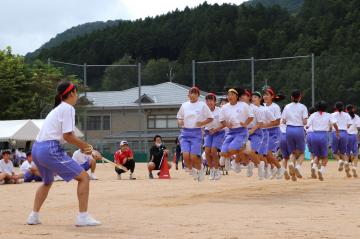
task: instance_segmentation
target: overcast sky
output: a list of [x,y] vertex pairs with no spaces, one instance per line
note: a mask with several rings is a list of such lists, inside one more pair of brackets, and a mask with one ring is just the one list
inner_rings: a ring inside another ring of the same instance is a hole
[[[128,19],[132,20],[149,16],[154,16],[168,12],[177,9],[182,10],[187,6],[194,7],[205,1],[203,0],[107,0],[0,0],[0,49],[2,50],[7,46],[11,46],[13,53],[24,55],[35,50],[58,34],[74,26],[88,22],[113,20],[122,19]],[[246,0],[208,0],[208,4],[214,4],[231,3],[240,4]]]

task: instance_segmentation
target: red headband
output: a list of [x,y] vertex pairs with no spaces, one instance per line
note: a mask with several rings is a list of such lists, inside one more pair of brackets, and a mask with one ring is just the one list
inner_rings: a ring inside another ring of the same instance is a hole
[[206,98],[210,97],[215,99],[216,101],[216,95],[213,93],[208,93],[205,98]]
[[272,90],[274,89],[268,88],[265,90],[271,94],[271,95],[275,96],[275,92]]
[[199,93],[200,93],[200,92],[199,88],[194,86],[195,87],[191,87],[189,90],[189,92],[196,91]]
[[71,82],[70,84],[63,93],[61,93],[60,97],[62,100],[62,97],[68,93],[73,90],[74,86],[73,82],[72,84]]
[[250,91],[246,89],[245,90],[244,94],[245,94],[249,97],[253,96],[252,95]]

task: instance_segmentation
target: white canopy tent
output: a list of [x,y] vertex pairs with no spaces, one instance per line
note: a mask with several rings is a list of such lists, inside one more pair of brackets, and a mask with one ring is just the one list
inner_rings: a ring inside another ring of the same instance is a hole
[[[14,140],[19,141],[34,141],[36,138],[43,124],[44,120],[42,119],[39,119],[35,120],[12,120],[0,121],[0,140],[1,142]],[[75,128],[75,135],[79,137],[83,137],[82,133],[79,129]]]

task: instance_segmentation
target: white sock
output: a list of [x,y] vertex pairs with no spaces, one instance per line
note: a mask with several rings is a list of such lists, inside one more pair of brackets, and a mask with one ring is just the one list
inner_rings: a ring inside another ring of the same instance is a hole
[[314,162],[312,168],[315,169],[319,168],[317,167],[319,166],[315,163]]
[[88,216],[88,213],[86,212],[79,212],[79,217],[84,218]]
[[300,170],[301,169],[301,165],[300,164],[296,164],[295,168]]
[[355,170],[358,168],[355,166],[351,167]]

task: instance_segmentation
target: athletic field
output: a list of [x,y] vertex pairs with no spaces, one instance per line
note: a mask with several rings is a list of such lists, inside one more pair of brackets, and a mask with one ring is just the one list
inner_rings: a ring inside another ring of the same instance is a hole
[[96,175],[101,180],[91,181],[89,211],[96,219],[101,221],[104,225],[97,227],[78,228],[74,226],[77,211],[76,182],[55,182],[40,214],[43,225],[29,226],[25,224],[28,215],[31,210],[35,191],[39,184],[35,183],[16,185],[0,185],[1,198],[0,215],[0,238],[8,239],[69,238],[94,238],[98,239],[117,238],[226,238],[230,239],[241,238],[268,238],[272,239],[285,238],[327,238],[331,239],[360,238],[360,179],[345,179],[345,173],[338,173],[334,162],[330,162],[323,182],[309,178],[309,163],[305,163],[302,171],[306,178],[295,182],[280,180],[269,180],[259,181],[256,177],[246,178],[243,170],[239,176],[232,172],[218,181],[206,180],[200,183],[195,181],[184,171],[170,170],[172,180],[149,180],[145,164],[137,164],[135,171],[136,181],[127,180],[129,174],[123,175],[123,180],[117,180],[113,168],[109,165],[98,164]]

